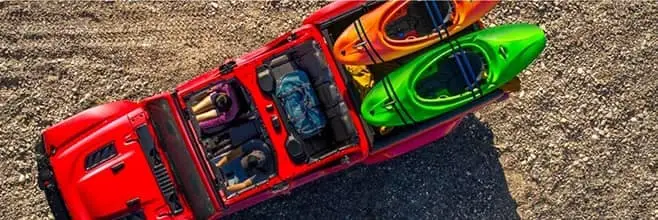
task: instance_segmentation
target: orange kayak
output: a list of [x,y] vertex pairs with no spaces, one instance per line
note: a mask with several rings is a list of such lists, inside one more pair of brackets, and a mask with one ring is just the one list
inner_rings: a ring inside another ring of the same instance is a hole
[[437,1],[438,10],[442,14],[443,20],[438,24],[441,28],[441,36],[436,32],[428,11],[426,2],[405,0],[406,1],[391,1],[384,3],[375,9],[363,15],[345,30],[337,39],[333,49],[334,56],[343,64],[358,65],[366,65],[390,61],[420,50],[446,38],[446,33],[451,36],[475,23],[498,3],[498,0],[486,1],[463,1],[459,0],[445,1]]

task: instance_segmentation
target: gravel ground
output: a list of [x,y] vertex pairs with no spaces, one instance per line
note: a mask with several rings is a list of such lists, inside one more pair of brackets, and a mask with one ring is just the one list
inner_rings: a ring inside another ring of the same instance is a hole
[[[600,2],[548,1],[534,2],[502,2],[484,21],[490,25],[514,22],[539,23],[547,32],[548,46],[538,61],[522,74],[523,91],[512,95],[509,101],[491,106],[465,120],[453,134],[420,150],[376,166],[360,166],[301,187],[290,195],[271,200],[232,216],[236,218],[272,217],[279,218],[457,218],[534,219],[557,218],[658,218],[657,178],[658,148],[658,123],[656,109],[658,102],[658,6],[655,1]],[[327,2],[245,2],[233,1],[182,3],[111,2],[107,3],[24,3],[0,1],[0,162],[0,216],[9,219],[31,219],[48,218],[49,212],[44,197],[37,189],[35,181],[36,166],[32,144],[41,130],[47,126],[94,105],[120,99],[139,99],[169,88],[219,64],[223,59],[236,56],[256,48],[284,31],[294,28],[306,14],[322,6]]]

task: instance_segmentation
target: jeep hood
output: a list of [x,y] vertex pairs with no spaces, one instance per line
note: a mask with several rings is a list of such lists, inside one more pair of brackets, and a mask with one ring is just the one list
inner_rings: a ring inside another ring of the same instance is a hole
[[[170,211],[164,200],[152,171],[137,134],[136,128],[144,126],[149,127],[146,123],[146,113],[137,104],[130,102],[115,102],[90,109],[80,113],[46,130],[43,134],[46,153],[49,157],[51,167],[60,192],[69,213],[73,219],[88,219],[111,218],[124,216],[140,209],[150,214],[165,215]],[[169,178],[166,172],[163,173],[162,177]]]
[[81,137],[95,128],[110,121],[122,116],[126,116],[127,113],[139,107],[137,104],[129,101],[117,101],[88,109],[62,121],[46,129],[43,133],[44,138],[48,140],[46,147],[46,152],[51,152],[55,148],[61,147],[66,144],[76,139]]

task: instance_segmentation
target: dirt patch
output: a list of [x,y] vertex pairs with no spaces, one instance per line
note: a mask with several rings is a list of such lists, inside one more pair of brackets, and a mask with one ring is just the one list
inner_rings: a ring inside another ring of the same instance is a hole
[[[540,59],[521,75],[523,89],[508,101],[490,106],[458,129],[458,133],[411,154],[375,167],[360,167],[297,190],[290,196],[270,201],[240,213],[236,217],[280,217],[307,216],[311,213],[325,216],[362,218],[414,216],[420,218],[452,217],[457,218],[509,217],[538,218],[657,218],[658,118],[656,114],[658,85],[658,5],[654,2],[534,2],[502,2],[484,21],[491,25],[515,22],[538,23],[547,33],[548,45]],[[32,145],[43,128],[96,104],[122,99],[138,99],[172,88],[177,84],[218,65],[226,58],[238,56],[299,25],[302,18],[327,2],[259,2],[219,1],[186,3],[96,2],[74,3],[0,2],[0,196],[0,216],[13,219],[22,218],[35,219],[49,217],[49,210],[35,183],[36,167]],[[363,188],[353,186],[360,184],[379,186]],[[341,195],[358,195],[365,200]],[[343,207],[334,203],[350,203]]]

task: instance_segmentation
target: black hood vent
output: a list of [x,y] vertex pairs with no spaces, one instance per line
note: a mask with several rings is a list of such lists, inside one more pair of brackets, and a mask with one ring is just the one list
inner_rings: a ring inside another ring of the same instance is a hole
[[158,185],[168,205],[174,214],[180,213],[183,209],[176,192],[172,179],[168,173],[167,170],[162,162],[160,155],[156,150],[154,140],[147,127],[145,125],[138,128],[137,132],[139,139],[140,144],[143,150],[147,157],[148,162],[156,179]]
[[117,155],[117,152],[114,143],[110,143],[96,150],[88,155],[85,160],[85,169],[89,170],[90,169],[95,167],[103,162],[104,162]]

